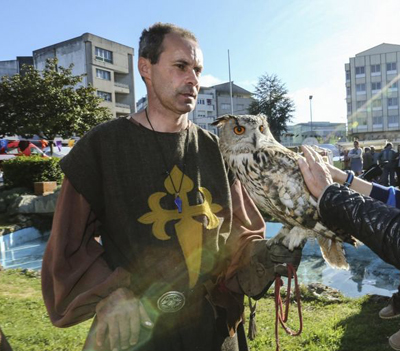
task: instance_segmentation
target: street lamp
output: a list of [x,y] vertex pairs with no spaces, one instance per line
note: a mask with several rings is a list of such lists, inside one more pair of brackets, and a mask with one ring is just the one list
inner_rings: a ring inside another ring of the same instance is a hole
[[312,100],[313,96],[311,95],[309,96],[310,106],[310,111],[311,127],[311,131],[310,136],[312,137],[313,128],[312,119]]

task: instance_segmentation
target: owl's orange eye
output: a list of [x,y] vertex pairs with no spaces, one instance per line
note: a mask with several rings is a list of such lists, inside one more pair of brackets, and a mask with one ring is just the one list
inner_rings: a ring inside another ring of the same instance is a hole
[[238,135],[242,135],[245,131],[245,127],[239,126],[235,126],[234,129],[234,133]]
[[260,132],[263,132],[264,131],[264,127],[265,126],[261,125],[259,127]]

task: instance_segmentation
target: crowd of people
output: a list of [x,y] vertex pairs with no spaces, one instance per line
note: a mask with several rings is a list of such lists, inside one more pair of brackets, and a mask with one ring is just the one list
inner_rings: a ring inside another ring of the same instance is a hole
[[374,146],[361,148],[357,139],[354,143],[354,148],[343,151],[344,159],[344,170],[352,170],[356,176],[363,176],[369,174],[365,179],[379,183],[385,186],[389,186],[400,187],[400,145],[398,145],[396,152],[393,148],[393,144],[389,141],[381,152],[377,152]]

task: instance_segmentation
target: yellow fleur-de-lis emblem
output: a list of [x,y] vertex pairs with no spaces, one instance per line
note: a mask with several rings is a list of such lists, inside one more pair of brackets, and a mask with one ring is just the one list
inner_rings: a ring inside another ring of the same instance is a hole
[[190,206],[187,194],[193,190],[194,184],[190,178],[182,173],[178,167],[174,166],[171,173],[171,177],[167,176],[164,182],[164,186],[169,194],[175,195],[173,184],[180,184],[183,175],[182,185],[179,196],[182,198],[182,210],[180,214],[178,209],[170,210],[163,209],[160,204],[160,200],[168,194],[160,191],[151,195],[149,195],[148,204],[151,211],[145,214],[138,219],[139,222],[145,224],[152,224],[152,231],[154,236],[160,240],[169,240],[170,236],[165,231],[166,223],[172,220],[179,220],[175,225],[176,234],[180,245],[182,249],[189,274],[189,284],[192,288],[197,282],[201,266],[203,231],[202,224],[192,218],[196,216],[203,215],[207,217],[208,221],[206,228],[211,229],[216,228],[219,224],[218,218],[215,214],[222,210],[222,206],[212,203],[212,195],[206,188],[200,187],[199,190],[203,196],[204,202],[198,205]]

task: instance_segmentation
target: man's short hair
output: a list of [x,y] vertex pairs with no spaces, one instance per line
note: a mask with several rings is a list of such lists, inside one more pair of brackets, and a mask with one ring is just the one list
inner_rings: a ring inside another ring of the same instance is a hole
[[175,33],[179,35],[183,38],[187,38],[196,42],[197,44],[197,39],[193,33],[187,30],[170,23],[162,23],[158,22],[153,25],[147,29],[144,29],[140,38],[139,43],[139,56],[150,60],[151,64],[157,64],[160,56],[163,51],[163,47],[162,45],[165,35],[171,33]]

